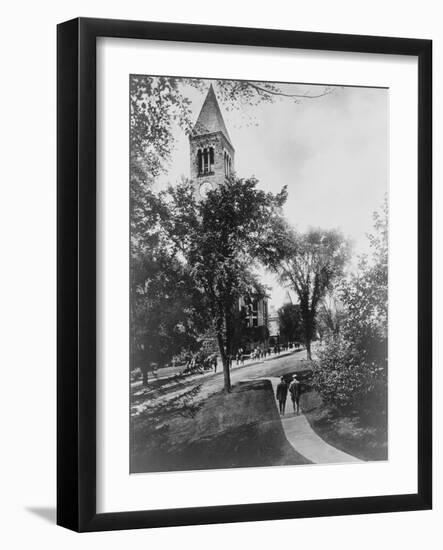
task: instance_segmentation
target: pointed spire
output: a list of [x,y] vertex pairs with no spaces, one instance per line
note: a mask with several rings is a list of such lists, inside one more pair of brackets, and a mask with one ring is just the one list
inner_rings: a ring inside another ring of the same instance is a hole
[[192,132],[192,135],[200,135],[218,132],[222,132],[232,148],[233,147],[215,94],[212,84],[211,84],[197,120]]

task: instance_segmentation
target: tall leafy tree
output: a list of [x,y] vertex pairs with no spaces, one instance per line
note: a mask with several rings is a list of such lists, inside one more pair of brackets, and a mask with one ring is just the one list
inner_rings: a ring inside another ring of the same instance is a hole
[[147,382],[147,372],[154,363],[161,368],[183,349],[196,349],[198,335],[203,329],[195,304],[194,290],[189,275],[178,260],[166,254],[158,257],[154,260],[148,255],[137,257],[132,262],[132,275],[134,287],[132,295],[132,368],[139,367],[143,373],[145,382]]
[[176,353],[195,344],[194,310],[191,298],[192,292],[187,284],[186,274],[180,263],[174,255],[161,227],[161,222],[165,214],[164,206],[153,188],[156,178],[167,169],[173,147],[172,130],[174,124],[178,122],[185,130],[189,125],[189,101],[180,92],[178,83],[175,79],[132,74],[130,81],[130,271],[131,297],[130,305],[131,325],[131,367],[141,367],[147,382],[147,371],[153,363],[163,365]]
[[170,188],[165,198],[169,208],[168,216],[164,221],[164,227],[187,268],[200,296],[200,307],[214,331],[223,363],[225,391],[230,391],[229,356],[232,352],[233,316],[241,296],[264,293],[254,269],[268,245],[276,218],[281,217],[281,208],[287,197],[286,188],[277,194],[267,193],[259,189],[255,179],[231,179],[208,193],[207,198],[200,202],[196,202],[192,184],[186,182]]
[[339,231],[333,230],[311,229],[303,234],[287,227],[285,235],[280,232],[280,240],[274,243],[277,251],[273,257],[269,256],[269,263],[280,276],[282,283],[291,287],[297,294],[300,307],[304,338],[308,359],[312,360],[311,343],[315,335],[317,312],[322,299],[337,279],[343,275],[344,267],[349,256],[349,243]]

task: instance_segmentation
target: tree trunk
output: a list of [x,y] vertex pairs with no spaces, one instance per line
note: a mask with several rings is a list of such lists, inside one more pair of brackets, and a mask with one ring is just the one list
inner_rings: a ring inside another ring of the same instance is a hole
[[231,365],[232,355],[232,321],[231,317],[229,313],[228,312],[225,316],[226,338],[226,353],[228,360],[229,365]]
[[224,349],[223,340],[223,336],[221,332],[217,332],[217,337],[218,345],[220,353],[222,359],[224,379],[224,390],[229,393],[231,390],[230,369],[229,366],[229,361]]
[[310,362],[312,360],[311,349],[311,340],[308,340],[307,338],[306,343],[307,358]]
[[310,362],[312,360],[311,347],[311,343],[314,335],[315,325],[315,310],[309,307],[309,303],[305,300],[301,301],[301,314],[303,325],[304,341],[306,348],[307,354],[307,358]]

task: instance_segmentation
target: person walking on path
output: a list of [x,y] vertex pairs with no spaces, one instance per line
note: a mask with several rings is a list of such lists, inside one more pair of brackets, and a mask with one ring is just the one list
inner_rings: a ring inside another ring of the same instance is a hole
[[281,415],[284,415],[287,396],[288,390],[288,386],[283,376],[281,378],[281,382],[277,385],[276,392],[276,397],[279,403],[279,411]]
[[213,354],[211,358],[211,363],[215,374],[217,371],[217,354]]
[[297,377],[297,375],[293,375],[293,378],[289,386],[289,391],[291,398],[293,406],[293,410],[298,416],[299,412],[299,405],[301,393],[301,384]]

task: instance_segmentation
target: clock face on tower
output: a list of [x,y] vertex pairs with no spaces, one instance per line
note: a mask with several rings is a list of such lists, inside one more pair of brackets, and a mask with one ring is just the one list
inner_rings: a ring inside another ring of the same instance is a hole
[[212,184],[208,181],[206,181],[202,183],[199,188],[199,191],[201,198],[205,199],[209,191],[210,191],[213,189]]

